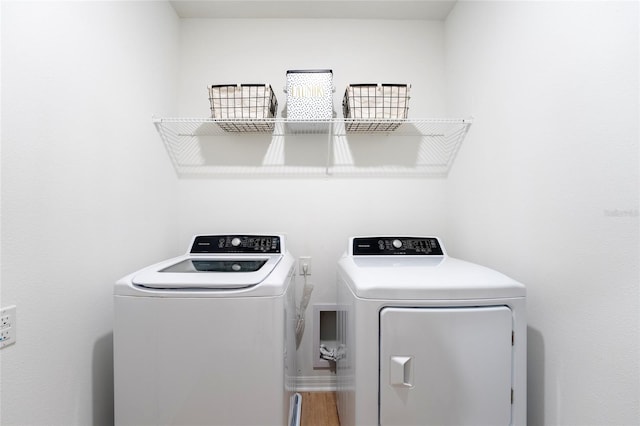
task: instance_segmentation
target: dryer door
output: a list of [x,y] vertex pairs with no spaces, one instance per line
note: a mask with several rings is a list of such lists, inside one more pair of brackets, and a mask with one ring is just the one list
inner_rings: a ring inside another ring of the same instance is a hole
[[414,425],[418,424],[457,425],[509,425],[511,418],[512,333],[512,312],[507,306],[490,307],[446,308],[384,308],[380,315],[380,375],[379,382],[380,402],[379,413],[380,425]]

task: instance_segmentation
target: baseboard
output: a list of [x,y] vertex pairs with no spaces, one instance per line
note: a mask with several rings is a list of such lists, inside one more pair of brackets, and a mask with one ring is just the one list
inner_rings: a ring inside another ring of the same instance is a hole
[[296,390],[300,392],[312,392],[335,391],[337,383],[335,373],[334,375],[320,376],[299,376],[295,378],[295,382]]

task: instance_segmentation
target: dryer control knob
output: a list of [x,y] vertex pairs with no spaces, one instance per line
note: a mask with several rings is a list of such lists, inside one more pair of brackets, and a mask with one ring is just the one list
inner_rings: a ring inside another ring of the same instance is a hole
[[398,239],[394,239],[392,242],[393,248],[394,246],[397,250],[398,249],[402,247],[402,241],[401,241]]
[[241,242],[240,238],[234,237],[231,242],[232,246],[237,247],[241,244]]

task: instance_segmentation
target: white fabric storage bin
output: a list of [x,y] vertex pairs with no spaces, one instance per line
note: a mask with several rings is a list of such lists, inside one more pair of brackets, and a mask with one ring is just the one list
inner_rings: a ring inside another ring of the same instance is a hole
[[332,70],[287,70],[287,84],[286,88],[287,96],[287,119],[292,120],[306,120],[329,119],[333,118],[333,77]]

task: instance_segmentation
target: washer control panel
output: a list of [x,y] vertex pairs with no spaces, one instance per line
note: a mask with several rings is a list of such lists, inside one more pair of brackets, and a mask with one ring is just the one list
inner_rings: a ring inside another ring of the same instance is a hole
[[279,236],[257,235],[199,235],[194,238],[190,251],[193,254],[205,254],[210,253],[214,254],[233,253],[240,253],[251,254],[260,253],[277,254],[281,253],[281,240]]
[[353,238],[353,243],[352,252],[354,256],[361,255],[427,255],[440,256],[444,254],[443,249],[438,239],[434,237],[399,237],[386,236],[382,237],[359,237]]

